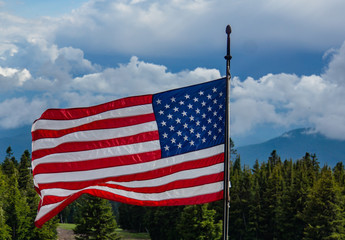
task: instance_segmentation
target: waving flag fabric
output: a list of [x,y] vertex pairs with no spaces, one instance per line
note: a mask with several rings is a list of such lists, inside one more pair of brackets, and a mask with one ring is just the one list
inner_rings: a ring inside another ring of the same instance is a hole
[[48,109],[32,125],[32,165],[35,187],[41,198],[35,224],[39,227],[84,193],[120,202],[145,206],[165,206],[199,204],[222,199],[223,195],[226,92],[226,78],[187,87],[168,91],[156,94],[124,98],[96,106],[70,109]]

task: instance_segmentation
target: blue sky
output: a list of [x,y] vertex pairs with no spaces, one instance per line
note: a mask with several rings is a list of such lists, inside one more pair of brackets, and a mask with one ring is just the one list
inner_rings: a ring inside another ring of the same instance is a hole
[[332,139],[345,140],[345,33],[343,29],[345,24],[345,0],[318,0],[312,1],[298,0],[169,0],[165,1],[151,0],[72,0],[48,1],[0,0],[0,130],[15,129],[31,124],[46,108],[88,106],[131,95],[152,93],[218,78],[225,75],[226,25],[231,24],[233,31],[231,35],[231,51],[233,58],[231,62],[232,81],[231,96],[231,135],[237,145],[261,142],[291,129],[302,127],[310,127]]

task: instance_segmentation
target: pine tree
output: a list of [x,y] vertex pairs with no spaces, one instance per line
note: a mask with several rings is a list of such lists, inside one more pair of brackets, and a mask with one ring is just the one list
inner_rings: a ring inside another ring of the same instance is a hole
[[217,223],[214,222],[215,210],[208,209],[208,204],[202,204],[200,205],[192,205],[184,207],[184,208],[181,214],[180,220],[177,226],[177,230],[179,231],[182,240],[187,240],[191,239],[196,240],[217,240],[221,238],[222,228],[222,223],[221,221]]
[[3,208],[4,207],[4,203],[6,196],[7,184],[5,181],[5,177],[2,172],[2,169],[0,169],[0,239],[7,240],[13,239],[11,237],[11,229],[6,223],[6,217],[5,212]]
[[74,231],[76,235],[77,233],[76,239],[79,240],[96,239],[94,240],[114,240],[119,239],[116,234],[115,230],[117,226],[115,218],[112,211],[110,203],[105,199],[99,198],[89,195],[84,195],[80,200],[79,215],[76,222],[76,227]]
[[322,170],[320,179],[316,182],[307,198],[306,207],[303,213],[303,217],[306,224],[304,231],[304,240],[333,239],[331,240],[340,239],[345,239],[345,234],[344,227],[345,225],[344,210],[340,201],[340,191],[336,187],[333,180],[331,170],[326,165]]
[[170,206],[168,207],[155,207],[147,208],[147,212],[145,216],[145,225],[147,226],[150,236],[151,240],[162,240],[160,239],[169,240],[175,240],[180,239],[180,233],[176,230],[177,226],[183,207],[181,206]]

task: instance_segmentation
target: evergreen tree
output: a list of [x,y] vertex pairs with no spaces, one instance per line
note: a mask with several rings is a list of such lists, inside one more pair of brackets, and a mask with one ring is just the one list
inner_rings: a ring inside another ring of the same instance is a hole
[[147,226],[150,236],[151,240],[162,240],[160,239],[169,240],[180,240],[180,233],[176,230],[177,226],[183,207],[181,206],[172,206],[170,207],[155,207],[147,208],[147,212],[145,218],[145,225]]
[[179,231],[182,240],[187,240],[191,239],[196,240],[216,240],[221,238],[222,230],[222,223],[221,221],[217,223],[214,222],[215,210],[208,209],[208,204],[202,204],[200,205],[192,205],[184,207],[183,211],[182,211],[179,223],[177,225],[177,230]]
[[3,207],[4,207],[4,203],[6,196],[7,185],[5,181],[5,177],[3,174],[1,168],[0,170],[0,239],[7,240],[8,240],[12,239],[11,234],[11,229],[6,223],[6,216]]
[[121,204],[119,207],[119,216],[120,214],[119,224],[121,228],[137,232],[141,232],[145,231],[146,226],[145,228],[144,220],[146,212],[146,208],[142,206],[131,205],[125,204]]
[[80,206],[79,211],[79,215],[76,222],[76,227],[74,231],[76,235],[77,233],[76,240],[86,240],[90,239],[101,240],[112,240],[119,239],[116,234],[115,230],[117,226],[115,218],[112,211],[111,206],[108,200],[100,198],[95,197],[87,194],[81,198],[79,202]]
[[307,224],[304,230],[304,240],[333,239],[345,239],[345,232],[344,227],[345,225],[344,210],[340,201],[340,191],[336,187],[333,180],[331,170],[326,166],[322,169],[320,178],[313,187],[309,195],[306,203],[306,207],[303,213],[303,218]]

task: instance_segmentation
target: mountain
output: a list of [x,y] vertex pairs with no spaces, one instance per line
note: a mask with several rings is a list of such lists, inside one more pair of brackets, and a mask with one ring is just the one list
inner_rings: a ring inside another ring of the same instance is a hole
[[0,162],[1,162],[5,159],[6,151],[9,146],[11,146],[13,152],[15,157],[19,161],[21,156],[25,150],[29,150],[31,153],[31,126],[26,126],[16,129],[4,130],[0,130]]
[[320,163],[320,167],[326,164],[333,167],[338,162],[345,161],[345,141],[329,139],[310,128],[302,128],[300,129],[296,129],[285,133],[280,136],[259,144],[256,144],[239,147],[237,149],[238,154],[240,154],[242,164],[245,164],[252,167],[257,158],[260,162],[267,160],[273,150],[276,150],[278,155],[280,156],[283,161],[290,158],[294,160],[302,158],[306,152],[313,154],[315,153],[317,158]]

